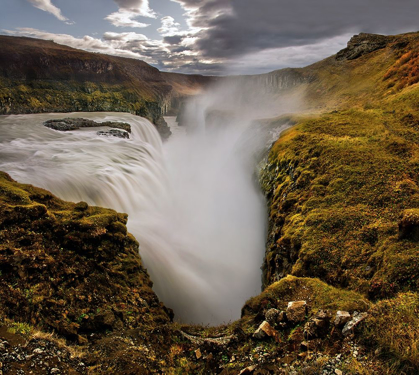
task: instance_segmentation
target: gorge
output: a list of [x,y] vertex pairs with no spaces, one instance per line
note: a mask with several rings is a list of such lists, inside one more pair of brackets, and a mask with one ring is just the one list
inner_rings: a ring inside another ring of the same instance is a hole
[[[60,65],[48,72],[42,65],[29,75],[3,74],[0,95],[2,113],[14,114],[0,117],[1,144],[0,175],[1,300],[0,311],[6,341],[26,355],[38,349],[49,352],[64,373],[118,373],[285,374],[316,373],[415,374],[418,367],[418,280],[419,177],[418,158],[419,90],[416,66],[419,54],[418,32],[389,37],[364,34],[353,37],[344,51],[305,68],[282,70],[259,76],[213,78],[165,75],[155,71],[141,81],[118,80],[116,65],[123,73],[134,62],[111,58],[112,69],[97,62],[86,67],[83,77],[71,72],[61,77]],[[97,135],[98,127],[61,132],[43,126],[44,121],[68,117],[130,123],[130,139]],[[18,40],[34,52],[37,44],[47,43],[43,52],[62,48],[49,42]],[[7,371],[26,368],[29,361],[8,358]],[[87,59],[88,53],[64,50],[76,59]],[[17,72],[26,71],[24,59],[17,64]],[[76,349],[79,356],[59,355]],[[19,339],[26,340],[23,349],[19,349]],[[43,368],[38,361],[35,365],[40,374]],[[92,65],[97,75],[91,79]],[[178,126],[173,115],[178,111]]]

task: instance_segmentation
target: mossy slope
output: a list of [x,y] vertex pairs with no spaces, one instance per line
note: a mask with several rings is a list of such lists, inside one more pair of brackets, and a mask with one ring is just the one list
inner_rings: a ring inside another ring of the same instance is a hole
[[83,202],[76,204],[62,201],[46,191],[35,187],[16,183],[6,173],[0,173],[0,311],[3,315],[16,321],[27,322],[47,329],[52,329],[69,339],[83,341],[83,335],[94,332],[143,326],[152,327],[170,320],[167,310],[163,308],[151,288],[152,284],[138,254],[138,243],[126,230],[127,215],[118,213],[112,210],[89,206]]

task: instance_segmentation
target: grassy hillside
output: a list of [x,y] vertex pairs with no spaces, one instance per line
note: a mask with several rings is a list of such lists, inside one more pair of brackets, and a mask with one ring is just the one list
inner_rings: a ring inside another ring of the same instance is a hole
[[[270,285],[288,274],[300,277],[317,277],[331,285],[356,291],[371,301],[390,300],[385,302],[377,302],[376,309],[406,309],[405,315],[392,311],[391,322],[400,329],[398,339],[388,337],[381,317],[382,330],[370,334],[385,346],[392,346],[387,353],[398,356],[403,350],[413,366],[419,366],[417,347],[419,334],[418,304],[419,268],[419,144],[419,90],[416,60],[419,50],[419,34],[408,34],[397,37],[389,37],[385,47],[351,60],[337,60],[335,56],[304,69],[304,74],[312,74],[315,78],[306,88],[307,99],[314,110],[320,113],[293,117],[296,126],[285,132],[272,148],[268,162],[261,174],[261,182],[269,201],[269,231],[264,270],[264,286]],[[403,341],[403,329],[409,342]]]

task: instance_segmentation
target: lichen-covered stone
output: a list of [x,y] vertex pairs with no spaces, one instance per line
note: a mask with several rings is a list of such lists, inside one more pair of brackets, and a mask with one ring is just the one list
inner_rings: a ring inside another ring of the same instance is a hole
[[306,301],[292,301],[288,303],[288,306],[286,311],[286,315],[288,320],[293,323],[299,323],[305,320],[307,312],[307,305]]
[[337,311],[336,316],[334,321],[334,325],[338,327],[340,327],[344,325],[349,321],[351,320],[351,316],[349,312],[345,311]]
[[345,324],[344,328],[342,330],[343,335],[346,336],[354,332],[352,331],[364,320],[368,317],[368,313],[364,312],[360,313],[354,313],[352,320],[351,320]]

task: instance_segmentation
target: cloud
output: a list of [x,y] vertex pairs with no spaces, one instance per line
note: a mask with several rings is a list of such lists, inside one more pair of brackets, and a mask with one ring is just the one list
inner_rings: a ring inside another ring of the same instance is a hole
[[[179,4],[183,9],[187,27],[182,28],[172,14],[160,17],[161,26],[156,28],[160,36],[154,40],[147,38],[148,33],[105,33],[101,39],[92,40],[87,37],[75,39],[64,38],[62,34],[43,39],[54,39],[58,42],[91,51],[95,48],[106,53],[143,59],[161,69],[189,73],[218,74],[232,73],[252,74],[265,72],[288,66],[299,67],[313,63],[342,49],[351,35],[361,32],[383,33],[390,34],[411,31],[418,28],[419,3],[415,0],[353,0],[349,2],[341,0],[270,0],[170,0]],[[114,26],[123,27],[143,28],[150,25],[139,21],[137,17],[157,18],[157,14],[146,0],[114,0],[118,7],[117,11],[106,17]],[[41,37],[38,30],[35,37]]]
[[111,22],[114,26],[119,27],[143,28],[150,26],[149,24],[139,22],[134,19],[139,16],[138,15],[129,11],[122,10],[118,10],[120,11],[112,13],[106,17],[104,18],[107,20]]
[[28,0],[33,6],[39,9],[52,14],[58,19],[62,21],[67,21],[66,23],[70,24],[74,24],[71,22],[67,22],[69,21],[68,18],[64,17],[62,14],[60,9],[51,3],[51,0]]
[[114,0],[114,2],[118,5],[121,10],[129,11],[143,17],[156,18],[157,16],[155,12],[149,7],[149,1],[147,0]]
[[180,24],[176,22],[175,21],[173,17],[169,16],[164,16],[166,17],[161,18],[161,21],[162,25],[157,31],[164,36],[173,36],[180,33]]
[[397,33],[414,30],[418,28],[419,3],[415,0],[400,0],[396,2],[392,0],[296,0],[292,1],[284,0],[199,0],[171,0],[178,2],[186,10],[189,24],[193,27],[200,28],[194,48],[206,57],[219,58],[231,58],[250,53],[256,53],[267,49],[314,44],[342,34],[363,32],[382,33]]
[[[111,41],[109,42],[89,36],[85,36],[81,38],[77,38],[71,35],[65,34],[56,34],[32,28],[18,28],[15,30],[3,30],[6,34],[36,38],[47,40],[52,40],[57,43],[66,45],[74,48],[81,49],[92,52],[97,52],[125,57],[144,59],[143,55],[131,51],[122,49],[121,47],[126,42],[122,40],[115,42]],[[126,34],[130,34],[128,38],[132,38],[131,32]],[[139,39],[143,36],[139,34]]]
[[175,45],[177,45],[181,43],[183,38],[183,36],[176,35],[174,36],[165,36],[163,39],[164,42],[168,44]]
[[136,41],[145,41],[149,39],[145,36],[145,35],[132,32],[123,33],[105,32],[102,38],[106,41],[117,41],[121,42]]
[[119,27],[143,28],[150,26],[148,24],[134,20],[138,17],[157,18],[157,14],[149,7],[149,0],[113,0],[119,7],[118,11],[111,14],[104,18],[111,22],[114,26]]
[[304,67],[330,56],[334,54],[345,47],[352,34],[346,34],[324,40],[317,43],[299,46],[294,46],[279,48],[272,48],[261,51],[257,53],[250,53],[231,60],[225,67],[225,74],[229,75],[252,74],[259,74],[289,67]]

